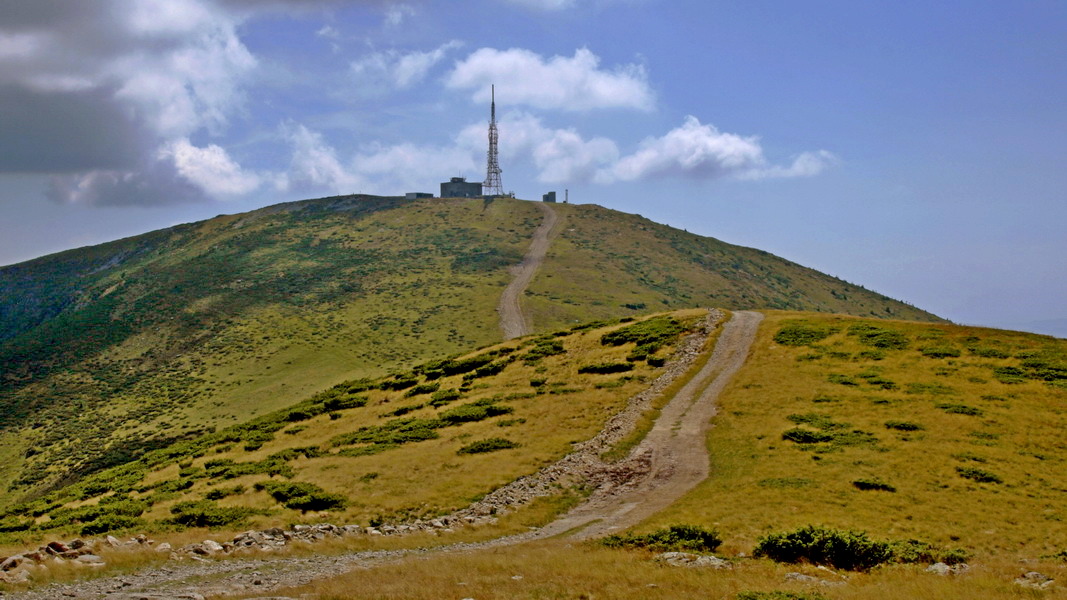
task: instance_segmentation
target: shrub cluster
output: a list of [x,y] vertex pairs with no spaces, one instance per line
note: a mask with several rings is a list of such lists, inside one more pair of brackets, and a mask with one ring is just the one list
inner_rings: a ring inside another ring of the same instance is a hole
[[177,503],[171,509],[173,523],[188,527],[205,527],[214,528],[237,525],[243,523],[248,517],[262,512],[250,508],[240,507],[221,507],[209,500],[189,501]]
[[275,500],[281,503],[287,508],[298,510],[302,512],[327,510],[344,508],[347,502],[346,498],[340,495],[327,492],[317,485],[304,482],[283,482],[269,481],[255,484],[256,491],[265,491]]
[[456,452],[459,454],[472,454],[492,452],[499,450],[515,448],[520,445],[505,438],[494,437],[473,442],[462,447]]
[[628,343],[635,343],[645,356],[652,354],[664,346],[675,340],[679,335],[685,331],[685,326],[671,316],[661,316],[631,324],[605,334],[601,338],[601,345],[619,346]]
[[881,349],[906,349],[910,344],[910,340],[906,334],[897,330],[882,327],[867,323],[859,323],[848,328],[848,335],[857,337],[859,342],[864,345]]
[[600,363],[581,366],[578,370],[578,374],[610,374],[614,373],[627,372],[633,370],[633,365],[628,362],[615,362],[613,363]]
[[787,346],[810,346],[828,337],[837,331],[836,327],[808,321],[786,321],[773,338],[776,343]]
[[973,467],[956,467],[956,471],[961,477],[982,483],[994,483],[998,484],[1003,483],[1003,479],[994,473],[981,469]]
[[852,485],[860,490],[867,491],[878,491],[897,492],[895,487],[876,478],[863,478],[852,481]]
[[616,548],[641,548],[659,552],[668,551],[713,552],[720,546],[722,542],[717,531],[691,525],[674,525],[644,535],[630,534],[623,534],[607,536],[601,541],[605,546]]
[[774,533],[759,539],[753,556],[769,558],[774,561],[792,563],[805,562],[848,570],[866,570],[885,563],[920,563],[941,561],[951,565],[964,561],[970,556],[966,551],[959,549],[944,550],[918,540],[896,541],[878,541],[870,539],[865,532],[847,531],[809,525],[789,532]]

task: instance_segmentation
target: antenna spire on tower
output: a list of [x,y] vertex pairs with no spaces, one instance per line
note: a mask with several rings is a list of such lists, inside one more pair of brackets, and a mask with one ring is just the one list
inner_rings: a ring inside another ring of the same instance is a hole
[[491,117],[488,134],[489,142],[489,146],[487,154],[487,173],[485,182],[483,184],[483,194],[487,196],[502,196],[503,192],[501,180],[501,171],[498,159],[498,134],[495,116],[495,85],[491,85]]

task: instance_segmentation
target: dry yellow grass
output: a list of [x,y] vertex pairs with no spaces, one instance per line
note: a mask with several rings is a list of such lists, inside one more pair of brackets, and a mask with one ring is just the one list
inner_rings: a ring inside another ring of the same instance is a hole
[[[1033,558],[1067,548],[1067,446],[1062,435],[1067,428],[1067,390],[1034,380],[1012,384],[999,382],[993,368],[1020,364],[1020,359],[980,357],[967,348],[1002,349],[991,354],[1012,355],[1034,351],[1065,352],[1067,342],[1041,336],[977,328],[772,312],[762,327],[751,358],[720,400],[721,410],[708,439],[713,475],[685,498],[644,525],[642,529],[683,522],[718,527],[725,540],[726,553],[748,552],[761,535],[809,524],[864,530],[879,538],[915,538],[974,551],[979,562],[995,557]],[[783,439],[783,433],[796,426],[789,415],[819,415],[843,426],[840,430],[871,433],[877,441],[855,445],[799,444]],[[910,341],[908,349],[885,349],[879,361],[860,355],[875,350],[847,331],[858,322],[902,332]],[[776,344],[773,337],[783,324],[796,319],[838,330],[812,347]],[[956,469],[977,468],[1000,477],[1003,483],[981,483],[962,477]],[[895,492],[856,489],[852,481],[875,478],[896,488]],[[956,348],[959,357],[934,358],[923,355],[922,348]],[[886,427],[893,420],[917,424],[924,429],[907,432]],[[846,376],[854,385],[831,382],[832,375]]]
[[[1061,564],[1045,563],[1023,566],[1009,562],[987,565],[959,577],[942,577],[924,572],[918,567],[896,567],[842,576],[809,567],[779,565],[764,561],[739,561],[734,569],[721,571],[664,566],[655,562],[647,552],[603,549],[594,543],[571,544],[555,541],[487,551],[414,557],[283,592],[285,596],[314,598],[318,600],[428,600],[472,598],[482,600],[543,599],[650,599],[702,598],[732,600],[742,591],[785,591],[822,594],[824,598],[836,600],[953,600],[1039,598],[1053,599],[1067,597],[1062,588],[1043,593],[1027,590],[1011,583],[1024,571],[1034,567],[1055,578],[1067,577],[1067,569]],[[825,587],[785,580],[785,574],[796,570],[822,579],[848,581],[844,586]]]

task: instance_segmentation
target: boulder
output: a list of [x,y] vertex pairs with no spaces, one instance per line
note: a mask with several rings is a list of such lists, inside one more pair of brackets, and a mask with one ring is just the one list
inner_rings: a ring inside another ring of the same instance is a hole
[[49,542],[46,546],[48,552],[54,554],[62,554],[71,550],[69,546],[59,541],[52,541],[54,542]]
[[10,571],[21,565],[26,559],[21,555],[14,555],[3,560],[0,564],[0,571]]
[[215,554],[220,553],[224,551],[223,545],[213,540],[208,539],[202,542],[201,546],[206,550],[206,554]]
[[77,563],[83,565],[97,567],[101,567],[106,564],[103,558],[97,555],[91,554],[80,555],[75,561]]
[[170,543],[164,542],[155,547],[156,552],[169,552],[173,549]]
[[1054,583],[1054,580],[1048,576],[1036,571],[1030,571],[1015,579],[1014,584],[1029,588],[1042,590],[1047,589]]

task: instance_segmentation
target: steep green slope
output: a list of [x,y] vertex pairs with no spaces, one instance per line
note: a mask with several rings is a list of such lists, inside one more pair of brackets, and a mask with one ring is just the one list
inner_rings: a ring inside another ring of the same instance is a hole
[[557,237],[540,272],[529,289],[528,303],[538,325],[552,326],[614,315],[625,309],[653,311],[682,306],[713,306],[734,309],[787,309],[926,321],[942,320],[925,311],[759,250],[733,245],[652,222],[640,216],[616,212],[599,206],[562,204],[554,207],[561,217]]
[[[500,340],[495,305],[509,278],[508,266],[519,262],[542,215],[533,203],[517,200],[419,200],[350,196],[291,203],[176,227],[93,247],[70,251],[0,269],[0,458],[0,479],[11,483],[0,491],[0,505],[65,484],[158,447],[280,408],[344,379],[378,375]],[[936,320],[934,316],[761,252],[687,234],[637,217],[593,206],[556,205],[562,219],[548,257],[525,299],[538,331],[603,318],[692,306],[789,307]]]

